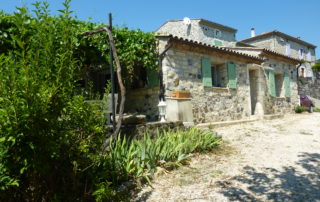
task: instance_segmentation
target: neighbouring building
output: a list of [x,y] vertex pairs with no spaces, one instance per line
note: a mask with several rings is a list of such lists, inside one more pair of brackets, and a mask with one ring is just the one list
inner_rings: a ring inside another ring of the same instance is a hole
[[261,34],[255,35],[255,31],[253,28],[251,31],[251,37],[240,41],[240,42],[255,46],[261,48],[266,48],[284,55],[292,57],[304,61],[299,68],[299,77],[307,77],[311,78],[316,76],[311,68],[315,63],[316,57],[315,50],[316,46],[303,40],[299,37],[294,37],[276,30],[266,32]]

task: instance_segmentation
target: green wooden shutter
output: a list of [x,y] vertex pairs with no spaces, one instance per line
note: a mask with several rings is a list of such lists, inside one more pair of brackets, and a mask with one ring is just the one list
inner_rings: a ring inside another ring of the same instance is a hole
[[288,74],[286,73],[284,73],[284,77],[285,87],[285,97],[291,97],[290,82],[290,78]]
[[204,86],[210,86],[211,88],[212,84],[212,80],[211,65],[211,61],[207,58],[202,58],[201,65],[202,63],[202,81]]
[[275,81],[274,71],[273,73],[273,71],[269,71],[269,93],[272,97],[276,97]]
[[222,46],[223,45],[222,42],[223,41],[215,40],[214,41],[214,45],[217,46]]
[[147,69],[147,81],[148,87],[152,87],[160,85],[159,84],[159,76],[157,71],[155,70],[153,70]]
[[228,81],[229,79],[228,84],[229,88],[233,88],[233,89],[237,88],[237,80],[236,75],[235,64],[233,62],[229,62],[227,63],[228,77]]

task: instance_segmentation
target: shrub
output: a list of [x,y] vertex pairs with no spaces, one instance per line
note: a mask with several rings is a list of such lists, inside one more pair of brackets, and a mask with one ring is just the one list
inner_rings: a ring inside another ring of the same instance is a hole
[[294,109],[296,113],[301,113],[306,111],[305,107],[301,106],[296,106],[295,109]]
[[75,28],[73,19],[70,15],[69,5],[70,1],[65,1],[65,9],[60,11],[60,15],[56,18],[50,17],[47,11],[48,3],[36,3],[34,14],[36,18],[31,17],[26,8],[20,8],[11,16],[5,16],[12,23],[11,32],[8,36],[11,47],[0,53],[0,180],[0,202],[9,199],[13,201],[34,201],[63,200],[70,201],[85,196],[85,193],[90,192],[94,179],[87,170],[82,170],[91,165],[102,144],[103,120],[84,100],[81,96],[75,96],[74,84],[77,80],[77,72],[80,66],[80,61],[74,57],[74,52],[77,42],[77,32]]

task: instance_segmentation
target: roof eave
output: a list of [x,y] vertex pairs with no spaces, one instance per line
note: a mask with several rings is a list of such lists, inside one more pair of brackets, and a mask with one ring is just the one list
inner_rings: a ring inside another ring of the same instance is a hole
[[318,46],[315,46],[315,45],[302,40],[289,35],[279,31],[275,30],[271,31],[254,36],[256,37],[252,37],[245,39],[239,41],[244,43],[248,42],[262,38],[267,37],[270,35],[278,35],[283,37],[286,38],[290,39],[292,41],[296,41],[294,42],[299,43],[312,48],[316,48]]
[[196,41],[187,39],[181,37],[170,35],[159,34],[155,36],[158,38],[169,38],[170,42],[176,42],[174,41],[181,42],[191,45],[198,46],[205,48],[210,48],[216,51],[221,52],[227,53],[238,57],[246,58],[249,60],[251,60],[255,62],[253,63],[261,64],[263,61],[263,59],[259,57],[254,56],[244,53],[238,52],[228,48],[224,47],[220,47],[208,44],[201,42]]

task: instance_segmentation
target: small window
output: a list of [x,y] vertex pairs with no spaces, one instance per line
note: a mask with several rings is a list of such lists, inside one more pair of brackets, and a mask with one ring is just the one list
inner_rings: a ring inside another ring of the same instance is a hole
[[222,41],[218,40],[214,40],[214,45],[217,46],[222,46],[223,45]]
[[299,49],[299,55],[302,56],[304,51],[302,50],[304,49]]
[[291,48],[289,43],[287,43],[286,46],[286,55],[289,56],[291,55]]
[[214,65],[210,68],[212,69],[211,73],[212,71],[212,86],[215,87],[225,87],[224,83],[223,80],[224,82],[223,73],[224,73],[223,70],[222,66],[216,65]]
[[283,74],[275,74],[275,85],[276,93],[276,97],[281,97],[285,96],[283,94],[283,86],[284,88],[283,83],[284,85],[283,78]]
[[303,57],[304,50],[303,49],[299,49],[299,59],[302,59]]

